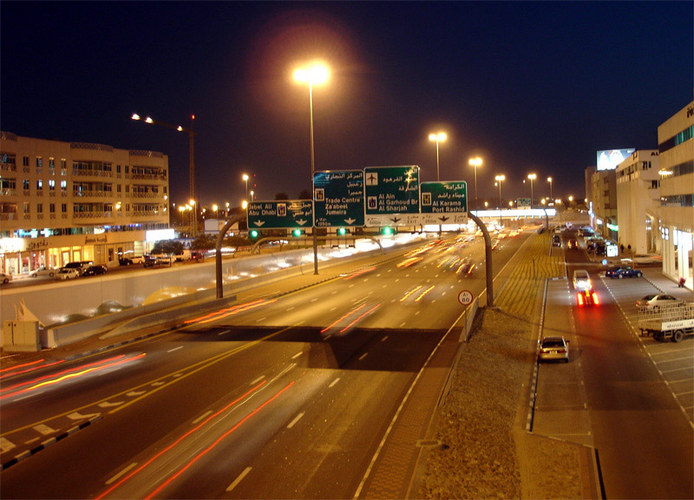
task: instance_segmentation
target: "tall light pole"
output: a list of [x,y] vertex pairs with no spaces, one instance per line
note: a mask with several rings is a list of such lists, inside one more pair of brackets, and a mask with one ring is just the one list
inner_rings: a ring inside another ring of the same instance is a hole
[[547,182],[549,183],[550,195],[549,197],[550,201],[553,201],[553,193],[552,189],[553,179],[552,177],[547,177]]
[[430,141],[436,143],[436,163],[437,181],[440,181],[439,158],[439,143],[447,141],[447,134],[444,132],[439,132],[437,133],[431,133],[428,137]]
[[[309,93],[310,136],[311,185],[312,184],[315,170],[314,139],[313,108],[313,102],[312,93],[313,85],[319,85],[327,82],[329,75],[328,67],[320,63],[312,63],[311,65],[294,70],[293,79],[298,83],[308,83]],[[312,231],[314,262],[314,274],[318,275],[318,264],[317,239],[315,221],[315,212],[312,218]],[[316,195],[312,194],[312,201]]]
[[475,202],[474,207],[476,211],[478,208],[478,201],[477,182],[477,178],[476,171],[477,167],[482,165],[483,161],[481,157],[470,158],[468,164],[473,167],[474,173],[474,182],[475,198]]
[[[189,194],[190,200],[195,200],[195,171],[194,148],[194,137],[196,133],[193,130],[195,115],[191,115],[190,128],[185,128],[180,125],[174,125],[161,121],[155,120],[148,116],[143,120],[145,123],[158,125],[173,129],[179,132],[186,132],[189,136]],[[197,238],[197,210],[193,210],[191,216],[192,236]],[[142,120],[139,114],[133,113],[130,119],[138,121]]]
[[502,221],[502,198],[501,194],[502,190],[502,182],[505,181],[505,175],[501,174],[503,175],[499,175],[495,176],[495,179],[498,185],[499,197],[499,201],[498,205],[499,211],[499,225],[501,225]]
[[249,175],[245,173],[242,175],[242,179],[245,183],[245,199],[248,199],[248,185]]
[[537,177],[538,176],[534,173],[530,173],[532,174],[528,174],[527,178],[530,180],[531,194],[531,209],[533,208],[534,202],[533,204],[534,199],[534,195],[533,186],[534,181]]

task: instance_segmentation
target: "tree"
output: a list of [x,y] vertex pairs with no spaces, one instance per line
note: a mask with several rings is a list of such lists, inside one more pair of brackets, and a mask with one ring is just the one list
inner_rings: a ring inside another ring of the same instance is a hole
[[180,241],[174,240],[161,240],[156,243],[153,248],[151,253],[155,255],[159,254],[176,255],[183,255],[183,245]]
[[203,234],[198,236],[190,245],[191,250],[210,250],[216,248],[216,236]]

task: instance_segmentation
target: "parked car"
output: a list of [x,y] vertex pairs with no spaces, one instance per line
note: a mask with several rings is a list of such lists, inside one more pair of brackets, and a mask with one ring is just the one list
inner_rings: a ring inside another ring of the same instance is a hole
[[93,266],[89,266],[83,273],[83,276],[94,276],[104,274],[108,271],[107,267],[102,265],[91,265]]
[[54,277],[56,272],[57,272],[57,269],[45,267],[46,266],[43,266],[29,273],[30,277],[35,278],[41,276],[48,276],[52,278]]
[[561,360],[568,363],[569,359],[569,342],[563,337],[558,336],[556,337],[546,337],[539,341],[540,345],[539,348],[538,357],[540,361]]
[[149,256],[145,256],[144,263],[144,267],[146,268],[150,267],[171,266],[172,260],[168,255],[165,259],[157,256]]
[[649,294],[636,302],[636,308],[643,310],[648,310],[659,311],[660,309],[679,305],[685,302],[682,300],[667,294]]
[[55,280],[64,280],[75,279],[80,277],[80,273],[78,269],[74,268],[62,267],[55,275]]
[[12,281],[12,276],[13,275],[2,272],[0,272],[0,283],[5,284],[10,283],[8,282]]
[[625,277],[642,277],[643,275],[642,271],[634,269],[630,267],[621,267],[617,267],[609,268],[605,273],[606,277],[615,278],[621,279]]
[[87,267],[93,265],[93,261],[77,261],[75,262],[70,262],[65,265],[62,269],[74,269],[78,271],[79,275],[81,275]]

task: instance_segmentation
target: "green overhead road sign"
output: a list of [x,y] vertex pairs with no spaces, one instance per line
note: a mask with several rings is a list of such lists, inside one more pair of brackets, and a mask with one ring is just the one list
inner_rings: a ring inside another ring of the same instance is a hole
[[364,174],[362,170],[349,170],[347,171],[319,171],[314,173],[313,181],[314,189],[314,202],[317,227],[359,227],[364,226],[364,186],[363,182]]
[[465,181],[441,181],[439,182],[424,182],[420,184],[421,196],[421,202],[422,224],[467,224],[467,186]]
[[365,167],[364,172],[365,198],[365,226],[403,226],[419,224],[420,200],[419,187],[419,167],[414,165],[408,166],[378,167]]
[[249,230],[254,229],[291,229],[312,227],[313,217],[313,204],[311,200],[283,200],[279,201],[256,201],[248,203],[247,214],[247,221]]

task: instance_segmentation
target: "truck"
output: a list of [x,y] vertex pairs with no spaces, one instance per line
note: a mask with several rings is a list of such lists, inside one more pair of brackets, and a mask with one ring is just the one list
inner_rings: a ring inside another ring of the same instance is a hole
[[694,303],[685,303],[662,311],[649,318],[639,320],[638,326],[643,336],[652,335],[654,339],[661,341],[670,340],[674,342],[679,342],[686,336],[694,334]]

